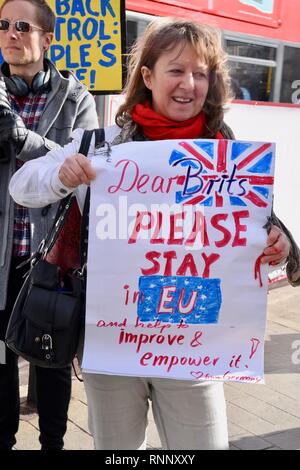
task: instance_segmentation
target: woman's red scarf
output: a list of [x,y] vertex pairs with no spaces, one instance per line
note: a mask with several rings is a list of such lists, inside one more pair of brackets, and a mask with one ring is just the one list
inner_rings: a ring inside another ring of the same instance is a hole
[[[205,114],[202,110],[199,115],[184,121],[174,121],[155,112],[150,105],[148,101],[144,103],[135,105],[132,111],[132,118],[141,128],[145,136],[151,140],[183,139],[193,139],[202,137],[206,131],[206,121]],[[223,139],[222,133],[218,131],[214,138],[219,139]]]

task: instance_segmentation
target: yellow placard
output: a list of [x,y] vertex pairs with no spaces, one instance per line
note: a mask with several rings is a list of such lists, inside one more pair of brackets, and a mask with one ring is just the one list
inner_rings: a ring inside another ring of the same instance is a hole
[[[122,90],[122,36],[124,42],[125,28],[124,0],[48,0],[49,5],[55,13],[56,19],[55,37],[48,52],[48,58],[61,70],[71,70],[93,93],[118,91]],[[0,0],[0,5],[4,2]]]

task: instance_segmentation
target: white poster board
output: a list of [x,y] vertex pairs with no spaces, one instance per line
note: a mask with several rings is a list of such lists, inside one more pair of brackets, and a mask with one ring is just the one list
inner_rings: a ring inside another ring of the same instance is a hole
[[259,383],[263,382],[263,349],[265,325],[267,280],[267,268],[260,265],[259,258],[266,243],[266,231],[263,227],[271,210],[274,164],[274,145],[267,143],[215,140],[134,142],[113,147],[110,163],[102,156],[93,157],[93,163],[98,175],[91,187],[86,327],[83,368],[87,372],[134,376],[146,376],[193,380],[220,380]]

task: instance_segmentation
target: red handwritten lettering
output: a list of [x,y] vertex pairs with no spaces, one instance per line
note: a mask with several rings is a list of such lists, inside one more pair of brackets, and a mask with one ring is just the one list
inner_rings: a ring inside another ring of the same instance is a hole
[[246,238],[240,238],[240,232],[246,232],[247,230],[247,226],[240,223],[240,219],[245,218],[249,218],[249,211],[242,211],[238,212],[233,212],[233,215],[235,223],[236,228],[235,235],[232,245],[233,247],[238,246],[246,246],[247,240]]
[[183,235],[183,225],[179,226],[178,227],[177,222],[183,221],[185,218],[185,212],[180,212],[182,213],[171,214],[170,217],[170,235],[168,241],[167,239],[167,244],[175,244],[182,245],[184,240],[183,236],[179,237],[181,238],[176,238],[175,235],[178,234]]
[[116,322],[110,321],[112,322],[107,322],[103,320],[99,320],[97,323],[97,327],[118,327],[123,328],[127,326],[127,318],[123,318],[125,319],[121,322]]
[[164,276],[171,276],[172,274],[172,261],[173,259],[177,259],[177,255],[175,251],[169,251],[163,253],[163,258],[166,259],[165,267],[164,272]]
[[[214,263],[220,258],[220,254],[214,253],[210,254],[202,253],[194,255],[191,253],[187,253],[178,267],[174,267],[173,260],[177,260],[177,255],[175,251],[169,251],[161,253],[157,251],[150,251],[145,254],[145,258],[152,263],[152,266],[148,268],[141,268],[142,274],[146,276],[154,275],[159,273],[165,276],[173,276],[171,275],[183,276],[187,275],[194,276],[201,276],[204,278],[210,278],[210,269],[213,263]],[[196,255],[199,259],[197,261],[202,263],[205,262],[201,272],[198,268],[195,258]],[[163,260],[159,260],[162,256]],[[164,260],[166,260],[164,264]]]
[[204,247],[209,245],[209,241],[207,233],[207,227],[206,220],[202,212],[198,211],[197,210],[194,214],[194,219],[193,228],[187,239],[185,244],[188,246],[193,246],[195,243],[197,236],[200,235],[200,242]]
[[145,254],[145,258],[149,261],[152,262],[153,266],[151,268],[145,269],[142,268],[141,271],[143,275],[148,276],[153,275],[158,273],[160,269],[160,264],[157,260],[161,255],[161,253],[156,251],[150,251]]
[[178,302],[178,312],[182,314],[188,314],[193,311],[197,300],[198,295],[198,291],[192,291],[188,300],[184,306],[183,304],[183,300],[185,296],[185,289],[181,289],[181,290]]
[[[137,163],[131,160],[121,160],[116,163],[115,167],[117,168],[119,166],[123,164],[124,165],[122,170],[121,177],[118,183],[118,185],[114,186],[109,186],[108,188],[108,192],[111,193],[115,193],[119,191],[130,192],[134,187],[137,181],[139,173],[139,169]],[[131,175],[131,179],[130,184],[127,182],[128,187],[122,187],[126,179],[127,175],[127,169],[130,168],[130,171],[133,170],[133,175]]]
[[221,240],[215,241],[215,245],[218,247],[222,247],[226,246],[229,242],[231,238],[231,234],[229,230],[222,226],[219,222],[222,221],[226,221],[228,217],[228,214],[217,214],[211,217],[211,225],[218,230],[223,233],[223,239]]
[[157,311],[159,314],[163,314],[167,313],[172,314],[174,313],[174,307],[170,306],[169,307],[165,304],[171,302],[174,300],[174,295],[176,291],[176,286],[164,286],[161,291],[161,293]]
[[136,344],[136,352],[138,353],[143,345],[152,344],[151,343],[172,345],[176,343],[178,345],[183,345],[185,337],[183,335],[179,335],[175,334],[176,335],[169,334],[165,335],[155,333],[150,335],[146,333],[135,334],[135,333],[126,332],[122,329],[119,336],[119,344]]
[[157,214],[157,222],[154,229],[153,234],[150,240],[150,243],[155,244],[161,244],[165,243],[165,242],[164,238],[158,236],[161,230],[163,220],[163,216],[162,212],[159,211]]
[[201,365],[206,366],[216,365],[220,358],[218,357],[214,357],[206,356],[202,358],[201,356],[195,357],[182,356],[172,355],[156,355],[150,352],[145,352],[142,356],[139,361],[142,366],[154,366],[165,367],[167,373],[169,373],[174,366],[195,366],[197,367]]
[[120,168],[121,174],[116,185],[112,185],[108,187],[108,193],[116,193],[120,191],[129,192],[136,188],[137,191],[144,194],[150,191],[157,193],[157,192],[164,193],[169,193],[174,182],[178,183],[178,179],[180,182],[180,175],[173,176],[168,178],[158,175],[154,176],[154,177],[148,174],[140,174],[140,169],[138,165],[135,161],[128,159],[122,159],[115,164],[115,168]]
[[[151,229],[154,223],[154,217],[152,213],[148,211],[143,211],[139,212],[139,210],[136,215],[135,224],[131,235],[128,240],[128,244],[136,243],[138,233],[142,230],[147,230],[147,231]],[[144,222],[144,218],[146,218],[146,222]]]
[[[136,243],[138,239],[138,235],[142,232],[146,234],[152,244],[184,245],[189,246],[194,246],[197,242],[198,248],[214,245],[220,249],[230,244],[234,247],[239,246],[246,246],[247,238],[241,236],[241,233],[247,231],[247,225],[241,223],[241,219],[249,218],[249,211],[235,211],[231,213],[221,213],[205,216],[199,211],[192,213],[192,219],[193,227],[189,233],[184,234],[184,228],[183,224],[187,217],[187,212],[183,211],[179,213],[166,214],[160,211],[137,211],[132,232],[127,243]],[[162,235],[162,231],[163,227],[168,227],[168,235],[166,239]],[[208,233],[208,226],[210,229]]]
[[145,194],[148,191],[146,190],[142,191],[141,188],[143,188],[148,182],[150,178],[150,176],[148,175],[142,175],[139,179],[137,183],[137,188],[138,192]]
[[169,323],[162,322],[159,320],[154,321],[156,322],[151,322],[147,323],[141,322],[139,318],[137,316],[136,318],[136,322],[134,326],[137,328],[156,328],[160,330],[160,333],[163,333],[164,330],[167,329],[171,328],[171,324]]
[[209,278],[210,276],[210,266],[217,261],[220,257],[220,255],[215,253],[212,253],[212,254],[208,256],[204,253],[201,254],[203,258],[205,263],[205,267],[202,276],[204,278]]

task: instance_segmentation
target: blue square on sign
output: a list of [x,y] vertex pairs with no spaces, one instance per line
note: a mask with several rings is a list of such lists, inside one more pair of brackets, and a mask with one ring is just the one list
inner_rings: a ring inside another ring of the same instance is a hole
[[222,301],[220,279],[212,279],[197,277],[173,276],[143,276],[139,278],[139,298],[137,316],[142,321],[154,321],[159,320],[163,322],[176,323],[183,322],[193,324],[213,324],[218,323],[219,313]]

